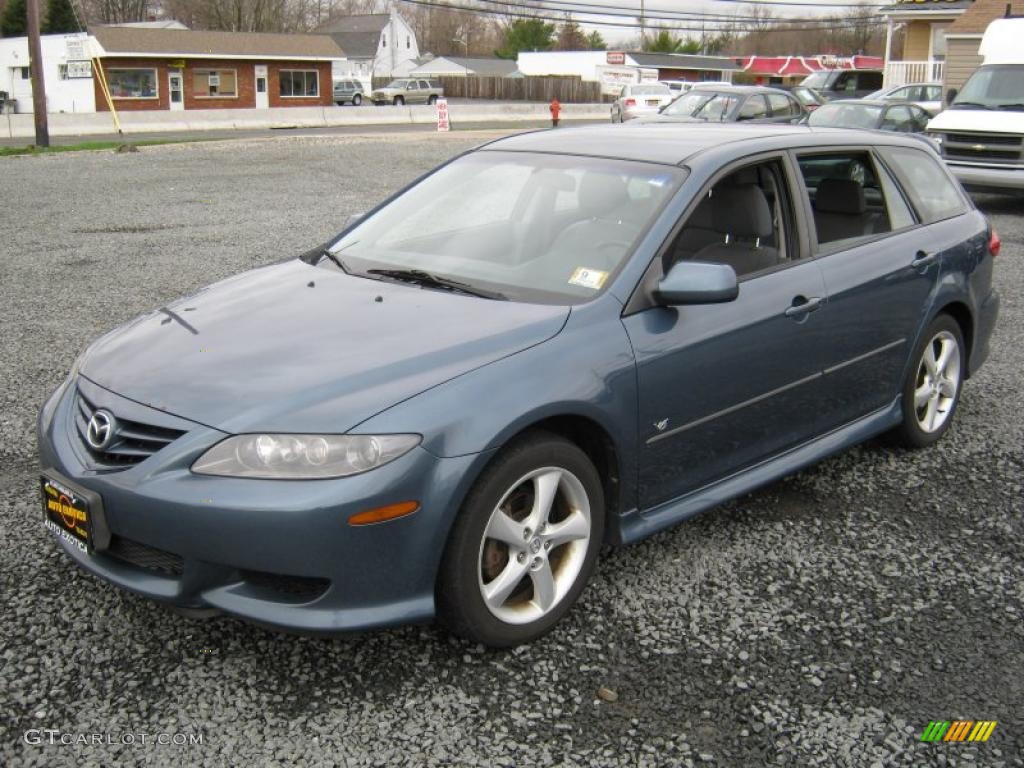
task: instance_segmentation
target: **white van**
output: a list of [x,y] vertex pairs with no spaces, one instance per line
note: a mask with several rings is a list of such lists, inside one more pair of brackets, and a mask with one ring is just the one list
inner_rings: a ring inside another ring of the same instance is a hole
[[1006,18],[993,21],[986,30],[979,49],[984,61],[959,91],[950,90],[950,106],[928,123],[927,132],[940,145],[943,158],[954,174],[968,188],[983,191],[1024,192],[1024,45],[1024,18]]

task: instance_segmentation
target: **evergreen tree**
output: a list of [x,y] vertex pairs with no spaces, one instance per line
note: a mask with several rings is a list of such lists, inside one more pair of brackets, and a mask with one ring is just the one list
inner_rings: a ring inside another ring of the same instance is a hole
[[80,26],[70,0],[48,0],[46,20],[42,27],[42,34],[50,34],[71,33],[81,31]]
[[590,50],[607,50],[607,45],[602,35],[597,31],[592,31],[587,37],[587,48]]
[[27,35],[27,8],[25,0],[8,0],[3,13],[2,18],[0,18],[0,37],[18,37]]
[[588,47],[588,38],[582,31],[577,23],[571,19],[567,19],[558,32],[558,36],[555,45],[555,50],[566,51],[573,51],[586,50]]
[[552,49],[555,30],[555,25],[536,19],[516,19],[504,29],[504,40],[502,46],[495,52],[498,57],[508,59],[515,59],[520,51],[548,51]]

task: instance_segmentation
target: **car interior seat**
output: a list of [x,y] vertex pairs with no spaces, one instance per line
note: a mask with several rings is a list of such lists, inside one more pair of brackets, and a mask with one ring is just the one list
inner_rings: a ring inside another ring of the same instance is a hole
[[835,178],[825,178],[820,181],[817,187],[814,202],[814,217],[819,242],[824,243],[852,238],[857,238],[874,233],[879,225],[879,215],[868,213],[864,189],[860,183],[851,179]]
[[711,199],[712,226],[721,237],[721,241],[705,246],[694,254],[693,260],[728,264],[740,275],[771,267],[778,263],[778,251],[773,245],[765,245],[764,241],[773,237],[774,229],[771,210],[764,192],[755,184],[741,184],[733,186],[717,186]]

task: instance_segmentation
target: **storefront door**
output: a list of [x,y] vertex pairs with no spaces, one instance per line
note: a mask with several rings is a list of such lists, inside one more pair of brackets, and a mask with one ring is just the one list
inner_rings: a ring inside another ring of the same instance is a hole
[[268,86],[267,65],[255,65],[255,106],[259,109],[265,109],[269,107],[268,96]]
[[169,69],[168,74],[169,104],[171,110],[184,110],[183,93],[183,75],[181,69]]

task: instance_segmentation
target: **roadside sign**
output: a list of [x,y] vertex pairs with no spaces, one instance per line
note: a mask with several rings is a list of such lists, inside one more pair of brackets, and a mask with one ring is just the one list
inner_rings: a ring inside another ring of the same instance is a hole
[[450,125],[447,100],[442,98],[437,100],[436,104],[437,118],[437,131],[450,131]]

